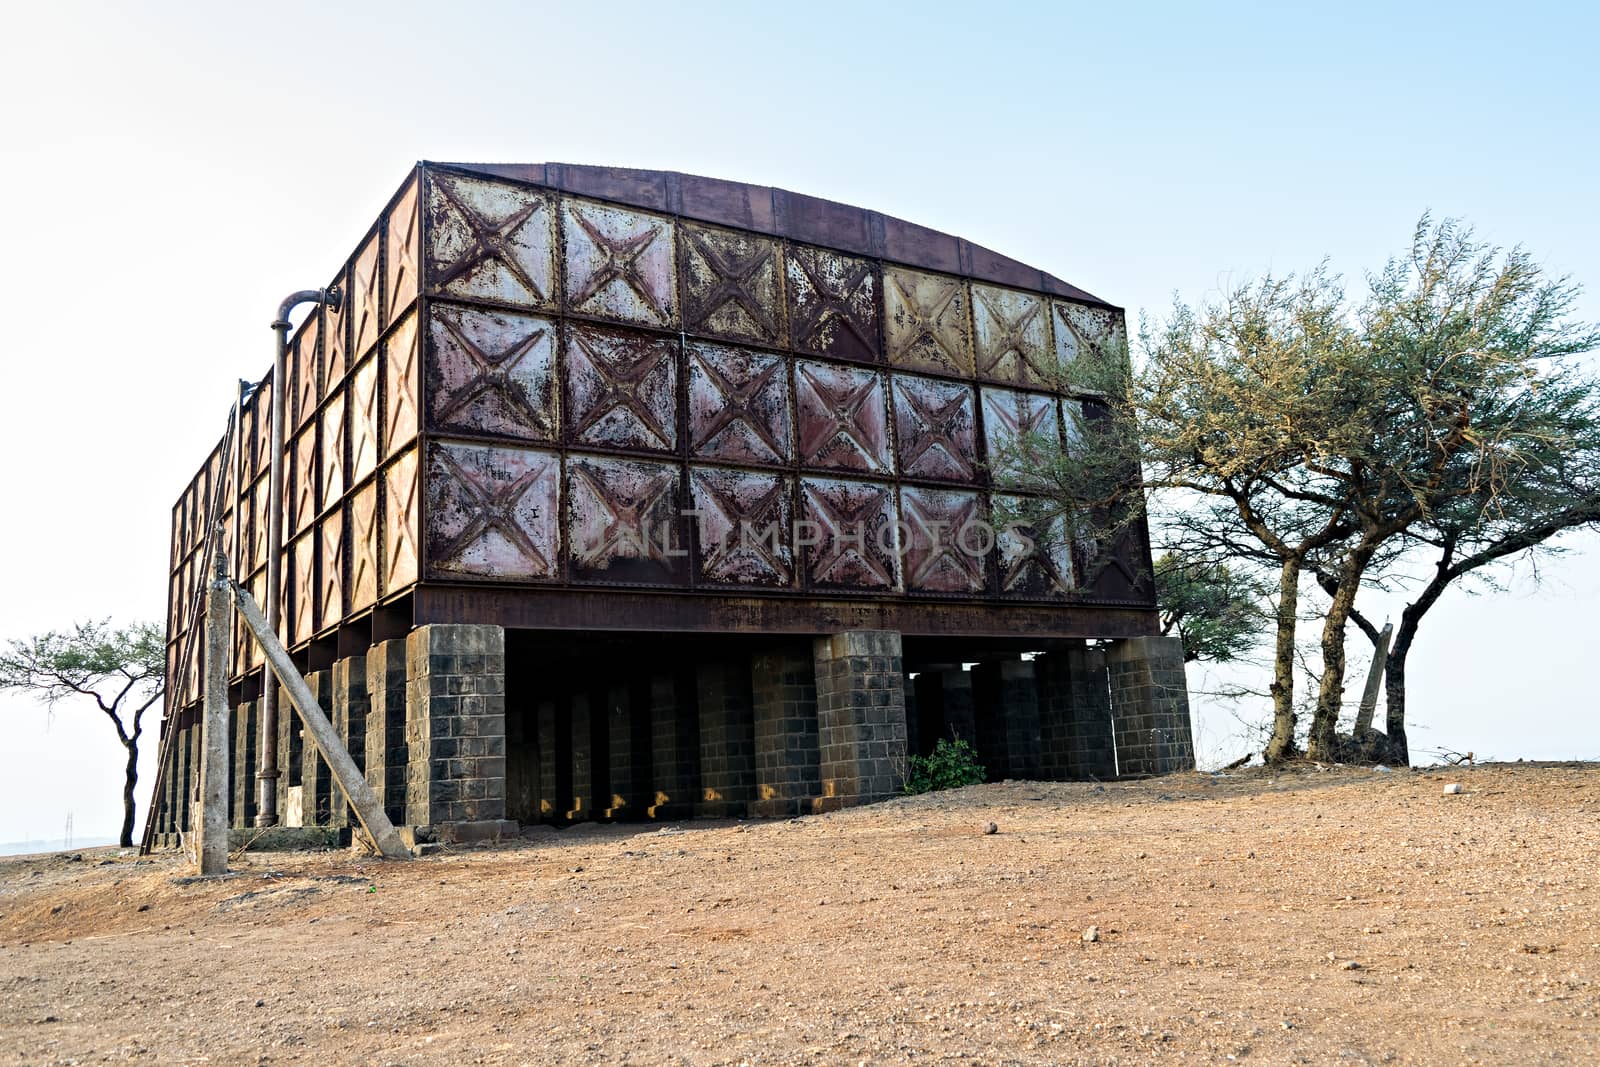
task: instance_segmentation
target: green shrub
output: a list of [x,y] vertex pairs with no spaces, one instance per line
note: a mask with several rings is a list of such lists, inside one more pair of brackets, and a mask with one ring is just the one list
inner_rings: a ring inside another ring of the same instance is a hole
[[909,759],[904,792],[911,795],[978,784],[985,780],[985,772],[973,748],[963,740],[950,740],[940,739],[930,757],[913,756]]

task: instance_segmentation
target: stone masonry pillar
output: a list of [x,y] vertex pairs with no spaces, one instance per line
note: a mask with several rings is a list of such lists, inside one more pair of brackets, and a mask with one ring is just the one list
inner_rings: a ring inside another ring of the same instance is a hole
[[[353,761],[365,773],[367,720],[370,710],[366,656],[350,656],[335,662],[333,667],[332,722]],[[330,823],[337,828],[356,825],[358,821],[346,798],[335,789]]]
[[1107,779],[1116,776],[1106,656],[1102,648],[1090,648],[1082,641],[1065,649],[1043,655],[1035,660],[1040,690],[1041,744],[1041,774],[1049,780],[1078,780]]
[[406,783],[406,641],[402,637],[372,644],[365,659],[368,704],[366,726],[364,774],[367,782],[377,795],[391,821],[398,826],[405,821]]
[[539,821],[557,821],[564,811],[562,798],[570,791],[567,765],[559,757],[562,751],[557,732],[558,706],[554,699],[541,699],[536,706],[536,738],[539,762],[538,774],[539,788],[536,812]]
[[764,817],[790,817],[810,810],[820,791],[816,670],[811,650],[802,644],[767,650],[752,659],[753,735],[757,794],[748,807],[750,815]]
[[815,639],[813,649],[817,690],[821,792],[815,808],[827,810],[885,799],[898,793],[903,782],[907,756],[901,636],[895,631],[857,630]]
[[566,749],[569,753],[565,818],[570,822],[595,818],[594,743],[593,721],[596,712],[592,691],[579,688],[570,692],[568,721],[569,729]]
[[692,671],[680,669],[652,674],[649,684],[649,707],[651,727],[651,797],[648,813],[653,819],[674,819],[692,816],[700,782],[699,755],[699,728]]
[[1106,655],[1119,774],[1161,774],[1194,768],[1194,754],[1181,639],[1174,637],[1151,636],[1122,640],[1111,645]]
[[406,637],[406,728],[407,758],[406,825],[427,828],[435,839],[448,842],[472,841],[517,834],[516,824],[505,821],[504,631],[500,626],[473,624],[431,624],[418,627]]
[[695,806],[695,815],[714,817],[743,817],[747,812],[749,803],[754,797],[755,775],[753,723],[749,662],[741,659],[700,663],[697,673],[698,716],[700,761],[700,793]]
[[233,797],[231,826],[242,829],[252,827],[257,808],[256,780],[255,776],[258,739],[258,701],[243,701],[235,708],[234,739],[234,761],[231,784]]
[[[311,738],[305,735],[303,723],[296,713],[292,729],[300,736],[301,773],[300,782],[302,790],[303,826],[331,826],[333,787],[329,765]],[[318,705],[326,712],[332,708],[333,684],[332,671],[323,670],[310,673],[306,677],[309,688]]]
[[980,663],[971,672],[976,706],[980,757],[984,762],[989,780],[1038,778],[1040,773],[1041,726],[1039,708],[1039,695],[1034,663],[1020,659]]
[[622,679],[605,690],[608,743],[608,793],[605,817],[617,820],[641,819],[645,816],[650,760],[648,728],[648,681]]

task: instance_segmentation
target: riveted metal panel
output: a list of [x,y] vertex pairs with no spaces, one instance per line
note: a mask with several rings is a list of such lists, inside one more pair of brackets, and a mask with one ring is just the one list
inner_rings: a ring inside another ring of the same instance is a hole
[[349,333],[352,314],[353,281],[351,272],[348,268],[342,271],[330,285],[339,287],[342,297],[339,308],[320,308],[324,377],[326,383],[335,383],[341,379],[348,362],[350,343]]
[[814,468],[872,473],[886,472],[890,465],[889,439],[883,374],[868,369],[808,361],[795,362],[796,415],[800,460],[803,465]]
[[290,442],[291,462],[285,465],[283,472],[287,480],[284,491],[286,528],[285,539],[293,537],[309,525],[318,511],[320,469],[316,425],[313,421]]
[[698,560],[697,580],[703,583],[787,588],[794,584],[792,501],[793,479],[780,474],[698,466],[690,467],[691,507],[697,513],[695,531]]
[[349,453],[349,480],[352,485],[358,484],[375,470],[378,460],[378,440],[380,413],[380,399],[378,358],[375,353],[362,362],[351,375],[348,397]]
[[317,529],[320,568],[317,603],[317,620],[316,629],[320,632],[338,624],[344,617],[345,584],[344,513],[342,509],[335,509],[319,522]]
[[378,498],[379,483],[374,480],[350,496],[347,506],[347,523],[350,546],[348,585],[351,612],[359,612],[375,604],[379,590],[381,549]]
[[[348,294],[350,326],[350,359],[360,359],[376,344],[382,327],[382,303],[380,241],[375,233],[357,253],[351,264],[351,288]],[[348,370],[349,358],[343,365],[335,366],[330,362],[326,369],[326,379],[329,388]]]
[[427,376],[428,428],[433,432],[496,436],[535,441],[554,441],[557,432],[556,373],[556,324],[550,319],[523,313],[431,303],[427,347]]
[[291,643],[297,644],[310,639],[316,628],[316,563],[317,533],[313,530],[296,539],[289,547],[290,564],[287,570],[292,576],[291,585],[286,598],[286,618]]
[[[235,636],[240,648],[240,670],[251,670],[264,664],[264,656],[259,643],[251,632],[244,625],[235,625]],[[264,603],[266,584],[265,570],[260,570],[252,574],[246,586],[258,605]]]
[[346,394],[342,389],[329,398],[323,410],[320,449],[321,462],[320,511],[330,508],[342,498],[346,487]]
[[381,595],[388,597],[414,584],[418,576],[419,554],[420,502],[417,451],[411,448],[386,464],[382,475],[383,495],[382,499],[383,515],[381,534],[383,547]]
[[783,253],[779,241],[742,232],[686,224],[682,227],[679,246],[685,329],[689,333],[772,346],[783,344],[787,338],[786,307],[783,292]]
[[574,444],[670,452],[677,448],[677,390],[678,338],[571,322],[568,326],[564,366],[567,439]]
[[687,541],[681,519],[680,468],[677,464],[586,456],[569,456],[566,466],[567,522],[567,549],[573,576],[577,579],[630,584],[686,584]]
[[828,250],[801,245],[791,245],[786,252],[786,275],[792,348],[799,353],[875,363],[879,353],[878,278],[874,262]]
[[676,326],[678,321],[673,221],[665,216],[629,211],[589,201],[565,199],[562,204],[565,292],[565,306],[569,311],[626,322],[659,327]]
[[1073,362],[1086,357],[1104,358],[1109,354],[1119,358],[1126,358],[1126,332],[1121,313],[1110,309],[1063,301],[1054,301],[1052,318],[1056,359],[1063,372],[1070,375]]
[[976,372],[979,377],[1017,385],[1050,387],[1057,384],[1050,326],[1050,312],[1046,301],[1038,294],[978,284],[972,285],[976,365]]
[[430,575],[471,576],[513,580],[548,580],[560,577],[559,516],[560,456],[555,452],[507,446],[473,445],[433,441],[428,445],[428,563]]
[[973,388],[964,384],[896,373],[893,381],[895,437],[901,475],[907,477],[943,481],[974,482],[980,470],[976,445]]
[[418,183],[414,178],[401,194],[388,216],[385,243],[385,282],[387,297],[384,322],[385,326],[407,310],[417,295],[419,282],[421,225],[419,207]]
[[286,428],[292,431],[305,424],[314,414],[323,395],[319,342],[322,319],[314,310],[300,328],[292,341],[286,364],[288,374],[286,382],[288,405]]
[[977,492],[904,486],[900,490],[905,584],[909,591],[958,594],[980,594],[988,589],[988,559],[992,546],[982,498]]
[[961,279],[891,267],[884,273],[885,337],[890,362],[895,366],[968,376],[974,372],[966,281]]
[[1020,462],[1022,458],[1016,453],[1032,438],[1039,435],[1051,436],[1056,433],[1056,398],[1040,394],[985,387],[982,391],[982,405],[985,441],[989,464],[994,471],[1003,473],[1007,465]]
[[1072,552],[1061,517],[1046,504],[1037,504],[1020,497],[1001,494],[995,498],[998,507],[1010,514],[1020,514],[1024,521],[1008,523],[999,529],[996,540],[1001,594],[1008,597],[1043,598],[1060,598],[1068,594],[1075,586]]
[[385,459],[411,444],[418,432],[420,352],[416,312],[410,312],[404,317],[390,334],[383,345],[382,364],[383,390],[383,430],[381,436],[382,454]]
[[758,464],[786,464],[792,459],[790,424],[789,377],[785,359],[780,356],[735,346],[694,341],[688,343],[688,408],[690,451],[692,458]]
[[896,591],[901,587],[898,562],[900,538],[894,488],[884,483],[805,477],[801,484],[801,519],[797,543],[803,545],[807,585],[816,589]]
[[547,193],[508,184],[433,172],[428,176],[428,285],[431,292],[461,299],[481,300],[539,309],[554,309],[557,296],[556,243],[554,229],[554,198]]

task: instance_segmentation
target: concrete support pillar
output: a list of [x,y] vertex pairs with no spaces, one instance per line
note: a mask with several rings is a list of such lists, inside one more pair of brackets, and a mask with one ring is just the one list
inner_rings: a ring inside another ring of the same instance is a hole
[[977,717],[978,749],[990,782],[1005,779],[1034,779],[1040,776],[1041,725],[1039,709],[1039,694],[1034,663],[1018,660],[979,663],[971,673]]
[[517,833],[516,825],[505,821],[504,631],[500,626],[472,624],[431,624],[416,628],[407,638],[406,741],[408,750],[405,824],[414,827],[426,826],[434,839],[450,842],[479,840]]
[[563,750],[558,740],[558,705],[554,699],[539,700],[536,706],[536,738],[539,762],[539,788],[536,812],[540,821],[557,821],[565,813],[562,798],[570,794],[570,771],[566,762],[559,758]]
[[962,740],[976,748],[978,742],[975,699],[971,672],[957,668],[950,668],[939,673],[939,682],[943,727],[940,737],[946,740]]
[[[300,783],[301,787],[302,826],[331,826],[333,785],[330,768],[315,743],[303,734],[304,725],[297,712],[292,709],[292,701],[285,698],[280,705],[293,722],[292,728],[297,739],[301,765]],[[313,696],[322,709],[331,707],[333,692],[332,671],[323,670],[307,674],[306,679]]]
[[818,712],[821,791],[816,808],[826,810],[886,799],[898,793],[903,783],[907,756],[901,636],[898,632],[859,630],[816,639],[813,646]]
[[407,758],[406,731],[406,642],[402,637],[372,644],[365,659],[368,702],[363,766],[366,780],[379,799],[391,821],[398,826],[405,822]]
[[651,800],[648,810],[649,817],[660,819],[686,818],[694,814],[694,802],[700,791],[699,730],[693,674],[686,670],[656,672],[649,680],[649,714],[651,726]]
[[179,772],[177,779],[179,785],[176,809],[176,832],[182,834],[190,832],[191,828],[190,818],[196,766],[193,760],[194,748],[194,732],[190,726],[186,725],[182,729],[178,739],[179,761]]
[[537,736],[538,706],[528,695],[508,693],[506,715],[507,768],[506,773],[506,817],[519,823],[532,823],[540,820],[539,800],[541,788],[541,754]]
[[1162,774],[1194,768],[1194,753],[1182,647],[1179,638],[1152,636],[1113,642],[1106,655],[1118,766],[1120,774]]
[[565,748],[569,753],[568,791],[565,797],[566,809],[564,816],[569,822],[595,818],[595,783],[594,720],[598,713],[592,692],[580,689],[572,692],[569,699],[568,732]]
[[701,790],[695,808],[696,815],[714,817],[744,816],[754,795],[755,779],[753,718],[749,663],[743,659],[701,663],[696,676],[698,706]]
[[[298,798],[290,805],[291,790],[300,790],[302,786],[303,766],[302,724],[293,703],[280,690],[277,703],[278,761],[280,773],[276,781],[277,800],[280,825],[291,826],[307,825],[308,821],[303,818],[305,807]],[[292,796],[299,798],[303,795],[296,791]]]
[[257,808],[257,798],[255,772],[258,741],[259,701],[248,701],[239,703],[234,712],[233,758],[231,826],[242,829],[252,827]]
[[1112,778],[1116,773],[1106,657],[1103,648],[1089,648],[1081,641],[1074,646],[1038,657],[1035,661],[1040,691],[1041,743],[1041,775],[1050,780],[1084,780]]
[[643,819],[648,802],[648,784],[650,759],[648,679],[618,681],[605,689],[605,703],[608,766],[605,817],[620,820]]
[[[367,720],[371,704],[367,678],[366,656],[350,656],[335,662],[332,671],[332,722],[353,761],[365,777]],[[359,820],[345,798],[336,792],[331,813],[331,825],[340,828],[359,825]]]
[[[174,836],[179,828],[179,799],[183,790],[183,783],[180,750],[181,736],[174,736],[168,749],[166,772],[163,782],[161,818],[157,828],[168,846],[174,844]],[[177,731],[177,719],[173,719],[169,725],[169,730]]]
[[760,817],[791,817],[810,810],[820,793],[817,700],[815,665],[811,650],[802,643],[764,651],[753,658],[751,668],[756,799],[750,801],[749,814]]
[[907,756],[922,753],[922,725],[916,680],[908,674],[903,680],[902,690],[904,695],[907,731]]

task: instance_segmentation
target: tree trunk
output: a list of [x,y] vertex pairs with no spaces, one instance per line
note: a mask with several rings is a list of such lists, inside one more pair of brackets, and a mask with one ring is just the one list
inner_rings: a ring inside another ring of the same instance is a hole
[[1346,626],[1366,568],[1374,552],[1373,548],[1362,547],[1351,551],[1340,570],[1337,588],[1332,598],[1324,624],[1321,644],[1323,672],[1308,745],[1308,754],[1312,759],[1332,761],[1338,759],[1337,724],[1342,708],[1346,662],[1345,651]]
[[1386,732],[1389,750],[1387,762],[1397,766],[1409,766],[1409,747],[1406,729],[1406,662],[1422,616],[1438,596],[1434,596],[1407,607],[1404,612],[1386,663]]
[[1295,640],[1301,562],[1297,557],[1283,560],[1276,616],[1277,626],[1273,680],[1270,689],[1273,700],[1274,717],[1272,733],[1263,755],[1265,763],[1276,763],[1292,758],[1296,753],[1294,738],[1296,722],[1293,700]]
[[124,818],[119,840],[120,847],[132,848],[135,819],[135,790],[138,779],[138,743],[135,738],[125,744],[127,755],[123,795],[124,805]]

